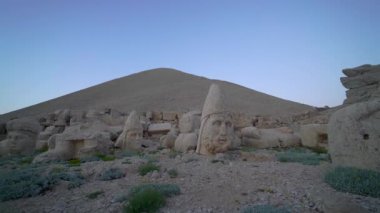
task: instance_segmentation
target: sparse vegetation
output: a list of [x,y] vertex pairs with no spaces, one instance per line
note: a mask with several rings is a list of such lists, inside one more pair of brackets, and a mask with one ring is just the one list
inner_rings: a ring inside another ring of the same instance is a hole
[[100,190],[99,191],[95,191],[86,195],[87,198],[92,199],[96,199],[99,195],[104,194],[104,191]]
[[161,193],[156,190],[152,189],[147,189],[142,191],[131,196],[127,204],[124,208],[124,212],[127,213],[136,213],[145,212],[150,213],[155,212],[160,208],[165,205],[165,197]]
[[316,147],[309,147],[307,148],[314,152],[320,154],[327,154],[328,152],[329,151],[325,148],[323,147],[319,147],[320,146]]
[[178,173],[176,169],[170,169],[170,171],[169,169],[167,173],[169,174],[170,178],[176,178],[178,175]]
[[242,209],[241,213],[290,213],[290,211],[285,208],[281,208],[275,207],[271,205],[256,205],[254,206],[249,206],[243,209]]
[[142,176],[144,176],[148,173],[154,171],[159,171],[160,169],[161,168],[152,162],[147,162],[149,163],[142,164],[138,169],[139,174]]
[[320,154],[316,153],[304,148],[291,148],[293,149],[288,149],[284,151],[282,151],[276,154],[277,159],[281,162],[296,162],[301,163],[305,165],[319,165],[320,161],[328,161],[329,159],[329,155],[327,154]]
[[224,161],[222,160],[214,159],[210,161],[212,162],[210,163],[219,163],[219,162],[223,164],[224,164]]
[[128,202],[124,208],[124,212],[130,213],[139,212],[155,212],[160,208],[165,205],[165,197],[169,197],[174,195],[178,195],[180,193],[180,189],[177,185],[169,184],[144,184],[146,185],[141,185],[131,188],[128,197]]
[[252,152],[256,151],[256,148],[252,147],[245,146],[241,148],[241,151],[246,152]]
[[335,189],[339,191],[368,196],[379,198],[380,196],[380,173],[373,171],[360,169],[349,167],[337,167],[332,171],[326,174],[325,178],[325,182],[327,183]]
[[56,179],[51,176],[47,176],[43,175],[43,169],[39,168],[25,168],[27,169],[15,170],[5,173],[0,174],[0,200],[3,201],[22,198],[25,197],[31,197],[36,196],[50,189],[57,183],[57,179]]
[[147,189],[153,189],[158,191],[162,194],[167,197],[171,197],[171,196],[180,194],[180,187],[179,189],[178,185],[172,184],[142,184],[144,185],[139,185],[131,188],[131,189],[129,192],[129,196],[133,196],[134,194],[138,193]]
[[103,181],[114,180],[112,179],[117,179],[121,178],[125,176],[125,173],[119,168],[112,168],[105,170],[102,174],[101,172],[99,179]]
[[112,161],[116,159],[116,157],[111,155],[106,155],[98,153],[97,155],[96,153],[96,157],[100,158],[102,161]]
[[169,158],[173,159],[177,157],[175,156],[182,154],[180,152],[173,150],[172,149],[169,153]]
[[79,159],[72,159],[68,161],[69,166],[73,167],[78,166],[80,166],[81,162],[81,160]]

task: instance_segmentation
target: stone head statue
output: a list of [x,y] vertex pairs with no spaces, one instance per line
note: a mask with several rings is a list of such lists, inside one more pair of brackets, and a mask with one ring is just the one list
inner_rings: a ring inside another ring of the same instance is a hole
[[119,137],[115,145],[115,146],[123,148],[127,147],[127,144],[139,139],[143,138],[143,128],[140,122],[139,117],[136,111],[132,111],[130,115],[128,117],[125,124],[124,129],[122,133]]
[[232,114],[225,109],[224,98],[218,85],[212,84],[210,88],[203,107],[201,119],[201,125],[198,139],[197,148],[196,152],[201,154],[208,155],[224,152],[233,147],[234,134],[232,120]]
[[1,142],[1,154],[21,155],[25,155],[33,153],[35,149],[35,146],[38,134],[42,128],[37,121],[31,119],[23,118],[21,119],[17,119],[9,121],[6,126],[8,133],[6,139]]

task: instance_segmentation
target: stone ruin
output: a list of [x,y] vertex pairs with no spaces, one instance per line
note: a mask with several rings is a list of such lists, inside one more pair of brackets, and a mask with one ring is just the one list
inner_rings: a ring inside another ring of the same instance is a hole
[[363,65],[358,67],[349,69],[344,69],[343,72],[346,76],[341,78],[341,82],[345,88],[347,88],[346,94],[347,98],[345,99],[344,104],[351,104],[359,102],[367,101],[380,98],[380,65]]
[[368,65],[364,65],[356,68],[343,70],[343,73],[348,76],[341,78],[342,84],[348,89],[345,104],[342,108],[337,110],[331,117],[328,124],[328,148],[333,164],[337,166],[349,166],[380,171],[380,98],[379,93],[380,65],[372,66]]

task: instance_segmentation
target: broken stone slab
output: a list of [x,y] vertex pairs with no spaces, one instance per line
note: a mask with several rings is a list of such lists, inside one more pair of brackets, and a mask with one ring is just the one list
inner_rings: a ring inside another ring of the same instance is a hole
[[378,84],[380,81],[380,69],[376,69],[378,70],[372,70],[363,74],[355,76],[356,77],[342,77],[340,78],[341,82],[345,88],[350,89],[352,89],[366,86],[374,84]]
[[167,123],[153,123],[148,126],[148,133],[151,134],[166,134],[171,130],[172,126],[171,124],[166,122]]

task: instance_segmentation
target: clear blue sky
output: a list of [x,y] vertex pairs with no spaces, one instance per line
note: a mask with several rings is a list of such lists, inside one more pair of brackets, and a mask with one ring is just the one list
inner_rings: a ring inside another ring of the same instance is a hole
[[0,114],[44,101],[113,79],[148,69],[160,67],[171,67],[193,74],[232,82],[279,97],[315,106],[333,106],[341,104],[345,97],[345,91],[339,80],[343,68],[353,67],[365,64],[380,64],[380,0],[374,0],[228,0],[122,0],[118,1],[78,0],[0,0]]

